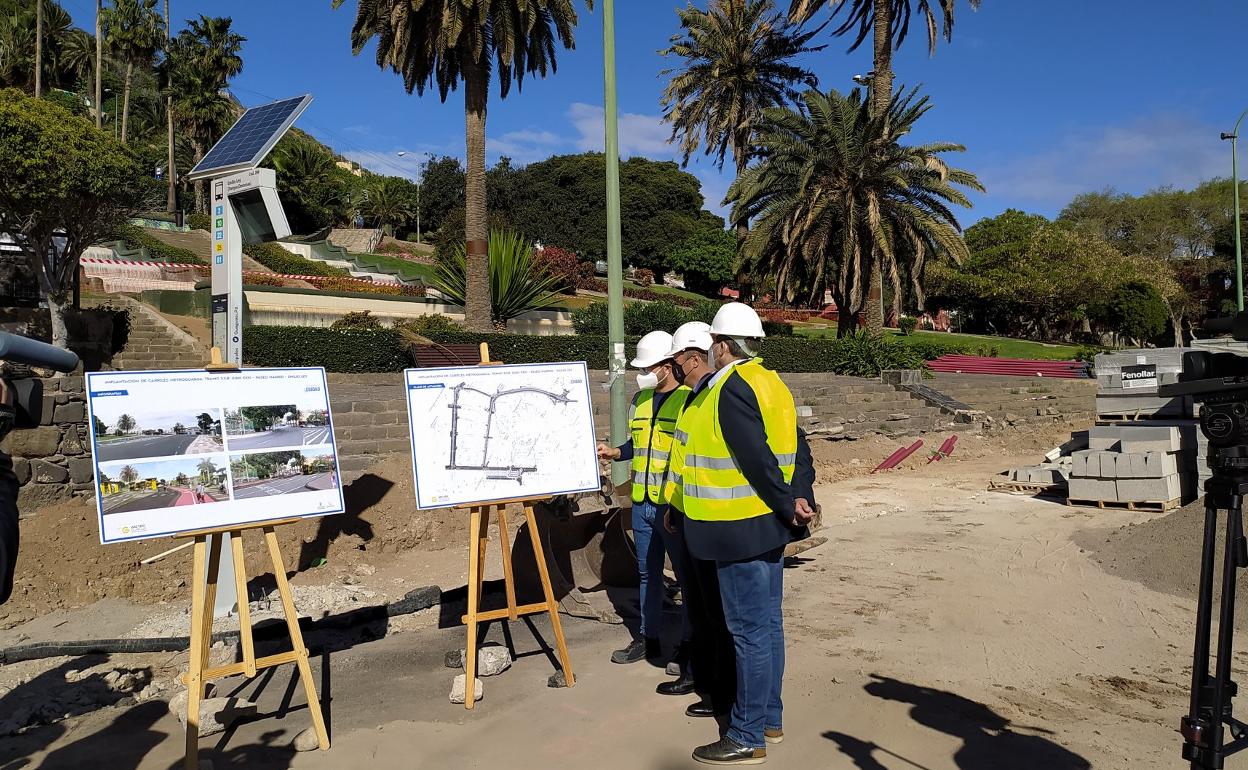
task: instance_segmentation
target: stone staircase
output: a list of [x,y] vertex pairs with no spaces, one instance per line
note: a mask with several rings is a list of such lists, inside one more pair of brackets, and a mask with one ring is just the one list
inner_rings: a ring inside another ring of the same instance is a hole
[[327,239],[330,243],[352,253],[369,253],[374,251],[383,238],[383,232],[378,229],[367,228],[351,229],[339,228],[330,230]]
[[129,312],[130,328],[126,343],[122,351],[114,355],[109,365],[113,370],[156,370],[201,368],[209,359],[207,346],[173,324],[146,305],[123,296],[114,296],[108,299],[110,303],[124,305]]
[[[149,228],[145,228],[145,232],[153,238],[168,245],[188,250],[201,259],[205,265],[211,264],[211,234],[204,230],[192,230],[184,232]],[[144,248],[133,249],[131,244],[127,244],[127,248],[119,248],[115,243],[109,246],[114,253],[112,257],[125,260],[139,259],[145,261],[153,259]],[[273,272],[260,263],[243,254],[243,265],[245,270],[261,272]]]
[[942,373],[938,373],[932,378],[925,380],[924,384],[997,419],[1012,423],[1043,421],[1067,418],[1091,418],[1095,416],[1096,381],[1092,379],[1073,379]]
[[879,380],[831,375],[787,374],[782,376],[793,394],[799,415],[799,425],[814,437],[843,435],[853,437],[874,433],[895,436],[950,430],[954,418],[940,409]]

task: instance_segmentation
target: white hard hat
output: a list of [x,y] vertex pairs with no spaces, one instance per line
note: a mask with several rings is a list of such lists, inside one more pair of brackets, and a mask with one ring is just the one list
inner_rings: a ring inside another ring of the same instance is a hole
[[677,328],[672,340],[670,355],[674,355],[688,349],[697,349],[707,353],[711,345],[710,325],[700,321],[690,321]]
[[663,331],[652,331],[641,338],[637,346],[637,354],[631,363],[634,368],[646,369],[659,363],[669,357],[673,336]]
[[732,302],[722,305],[715,315],[710,328],[710,334],[729,337],[760,338],[765,337],[761,320],[755,310],[746,304],[738,302]]

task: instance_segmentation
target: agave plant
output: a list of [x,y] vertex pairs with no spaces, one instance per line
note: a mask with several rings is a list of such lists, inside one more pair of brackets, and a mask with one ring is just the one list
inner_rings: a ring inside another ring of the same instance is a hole
[[[494,328],[499,331],[505,331],[507,321],[529,311],[549,307],[557,301],[557,277],[549,273],[535,258],[533,246],[526,238],[512,231],[492,230],[488,240],[488,262],[492,303],[491,318]],[[439,262],[429,284],[453,304],[464,305],[466,292],[466,251],[461,243],[451,256]]]

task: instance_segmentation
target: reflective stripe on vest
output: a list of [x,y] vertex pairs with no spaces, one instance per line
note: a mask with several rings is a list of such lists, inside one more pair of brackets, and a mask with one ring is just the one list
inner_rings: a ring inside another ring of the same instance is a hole
[[754,392],[759,406],[767,438],[766,449],[774,455],[786,482],[792,481],[797,451],[796,411],[792,395],[776,373],[763,367],[758,358],[735,365],[733,372],[722,377],[691,400],[677,428],[680,439],[673,450],[672,473],[680,475],[680,507],[690,519],[704,521],[736,521],[770,514],[771,510],[744,476],[723,438],[719,420],[719,401],[724,385],[731,376],[738,374]]
[[668,499],[664,487],[673,444],[673,437],[678,419],[691,392],[687,387],[681,386],[666,395],[656,414],[654,410],[654,390],[644,390],[636,396],[630,425],[634,452],[631,465],[632,473],[632,502],[648,500],[657,504],[665,504]]

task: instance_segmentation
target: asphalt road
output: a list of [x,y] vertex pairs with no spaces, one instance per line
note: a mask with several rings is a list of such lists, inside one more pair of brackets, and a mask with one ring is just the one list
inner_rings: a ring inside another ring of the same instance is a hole
[[235,488],[234,499],[243,499],[270,496],[308,491],[307,485],[328,477],[329,473],[302,475],[270,480],[241,488]]
[[283,426],[274,428],[261,434],[228,439],[230,450],[249,450],[263,448],[280,448],[315,445],[329,443],[332,439],[330,428],[325,426],[300,428]]
[[167,435],[141,436],[97,443],[97,460],[102,461],[132,459],[176,455],[184,454],[198,436],[189,434],[171,434]]

